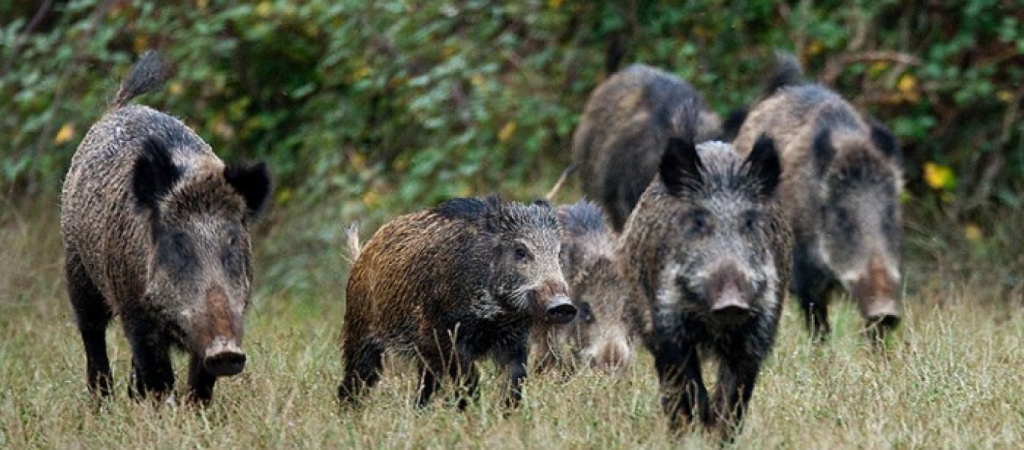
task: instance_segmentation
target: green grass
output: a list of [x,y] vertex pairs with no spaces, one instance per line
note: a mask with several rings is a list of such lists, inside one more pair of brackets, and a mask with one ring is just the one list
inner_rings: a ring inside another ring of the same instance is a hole
[[[667,433],[650,356],[644,353],[621,377],[587,372],[568,380],[548,375],[530,379],[522,407],[506,415],[501,410],[494,368],[486,363],[481,399],[462,414],[440,399],[423,411],[412,407],[416,379],[400,363],[382,380],[363,409],[340,411],[334,397],[340,371],[339,333],[341,326],[345,272],[343,218],[317,211],[278,211],[258,232],[259,289],[247,325],[248,365],[242,375],[218,383],[213,404],[205,410],[135,403],[125,396],[131,355],[118,323],[109,329],[109,350],[115,378],[115,398],[97,410],[86,389],[84,352],[64,293],[56,201],[26,209],[0,202],[0,300],[0,448],[716,448],[715,442],[699,434],[674,440]],[[738,448],[1020,448],[1024,443],[1024,322],[1018,285],[1011,289],[977,278],[952,276],[923,259],[908,262],[906,320],[896,341],[886,353],[875,352],[858,334],[860,320],[849,302],[841,302],[833,315],[835,333],[828,345],[810,346],[793,302],[787,305],[777,345],[762,374]],[[184,358],[177,358],[179,399],[184,383]]]

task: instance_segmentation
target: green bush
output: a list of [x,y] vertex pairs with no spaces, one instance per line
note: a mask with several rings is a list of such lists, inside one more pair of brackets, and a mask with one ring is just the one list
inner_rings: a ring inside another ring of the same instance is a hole
[[[456,195],[496,191],[540,196],[567,162],[572,130],[589,92],[607,75],[608,68],[639,61],[667,68],[693,83],[720,114],[752,101],[777,48],[797,52],[811,74],[891,125],[905,147],[910,195],[967,220],[981,206],[1023,207],[1020,180],[1024,172],[1024,121],[1018,111],[1024,91],[1024,8],[1011,1],[973,0],[966,2],[732,2],[709,0],[696,2],[464,1],[445,2],[379,1],[185,1],[160,4],[145,1],[57,0],[34,21],[37,5],[0,5],[0,57],[0,135],[5,139],[0,175],[1,191],[15,195],[56,192],[74,149],[92,122],[100,117],[120,77],[141,50],[160,47],[177,71],[167,88],[139,100],[185,119],[227,159],[262,158],[271,161],[278,179],[277,202],[319,201],[333,194],[359,200],[357,208],[401,210]],[[945,177],[925,176],[925,163],[939,170]]]

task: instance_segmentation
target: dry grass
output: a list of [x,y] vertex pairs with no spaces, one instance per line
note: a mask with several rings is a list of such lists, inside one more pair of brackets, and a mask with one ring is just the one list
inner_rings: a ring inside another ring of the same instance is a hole
[[[657,387],[650,358],[645,355],[620,378],[586,373],[570,380],[540,376],[529,381],[524,406],[506,416],[498,406],[497,381],[488,365],[480,401],[461,414],[441,401],[422,411],[411,407],[415,386],[411,372],[398,371],[383,380],[364,409],[340,411],[334,397],[340,371],[339,339],[344,271],[342,222],[318,227],[312,223],[337,219],[304,215],[306,223],[276,223],[261,232],[261,289],[247,324],[249,364],[241,376],[218,383],[213,405],[206,410],[133,403],[125,396],[131,354],[118,326],[111,327],[109,349],[115,377],[115,398],[97,411],[86,390],[84,353],[65,297],[55,205],[50,202],[20,216],[0,203],[0,282],[0,448],[669,448],[715,448],[716,444],[699,435],[677,439],[669,438],[658,404]],[[1024,443],[1024,322],[1019,299],[992,301],[1008,291],[977,281],[935,276],[920,271],[908,275],[907,319],[896,343],[882,355],[864,344],[858,333],[856,310],[844,302],[834,316],[836,334],[826,346],[809,346],[794,304],[787,305],[779,341],[757,387],[747,425],[736,446],[740,448],[1020,448]],[[177,358],[179,389],[183,384],[183,359]]]

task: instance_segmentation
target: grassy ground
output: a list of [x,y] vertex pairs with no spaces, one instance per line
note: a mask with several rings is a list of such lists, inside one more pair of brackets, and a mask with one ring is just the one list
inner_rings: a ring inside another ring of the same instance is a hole
[[[462,414],[440,402],[420,412],[411,406],[416,383],[410,371],[395,370],[377,387],[367,408],[341,412],[333,399],[340,372],[338,337],[341,325],[345,268],[342,218],[323,211],[279,211],[258,233],[259,290],[246,326],[249,363],[242,375],[218,383],[213,405],[205,410],[134,403],[125,396],[131,356],[119,326],[109,328],[109,349],[116,383],[114,400],[97,411],[86,390],[84,353],[67,303],[62,275],[56,200],[24,208],[0,201],[0,448],[669,448],[713,448],[717,445],[700,435],[673,440],[666,432],[650,357],[645,354],[620,377],[585,372],[571,379],[538,376],[529,381],[524,406],[505,417],[500,410],[493,368],[487,364],[480,401]],[[1024,326],[1019,278],[995,283],[988,276],[968,276],[963,262],[941,254],[947,250],[930,236],[909,226],[909,252],[905,324],[892,348],[882,355],[865,345],[858,333],[859,319],[853,306],[844,301],[833,315],[835,334],[827,346],[809,346],[794,304],[787,305],[778,343],[757,387],[746,427],[736,446],[740,448],[1020,448],[1024,443]],[[178,388],[183,386],[185,359],[178,357]],[[1001,269],[1019,272],[1018,257]]]

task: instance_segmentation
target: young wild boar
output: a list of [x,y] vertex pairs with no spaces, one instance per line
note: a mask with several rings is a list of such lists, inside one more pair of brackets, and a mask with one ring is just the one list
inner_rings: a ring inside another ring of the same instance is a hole
[[238,374],[247,360],[242,350],[242,316],[248,305],[252,281],[251,253],[248,228],[265,204],[270,191],[269,174],[264,164],[225,166],[205,142],[179,120],[145,106],[128,105],[129,100],[160,85],[165,72],[158,56],[149,52],[131,69],[106,115],[91,128],[74,155],[63,188],[61,220],[69,295],[86,351],[89,390],[104,396],[109,395],[112,379],[106,351],[105,330],[113,315],[119,315],[131,349],[134,385],[129,388],[130,396],[165,398],[173,389],[174,378],[169,352],[171,346],[181,347],[191,355],[189,378],[190,400],[206,403],[211,399],[216,378]]
[[[518,404],[527,367],[528,333],[533,322],[566,323],[573,319],[577,310],[570,300],[558,260],[559,232],[556,216],[549,206],[501,202],[496,196],[484,200],[468,198],[452,199],[428,210],[401,216],[382,226],[356,256],[348,282],[343,336],[344,374],[337,394],[343,404],[351,402],[378,381],[384,350],[402,354],[420,362],[421,382],[418,405],[425,406],[443,378],[456,382],[472,397],[477,385],[476,361],[489,353],[508,376],[507,400],[512,405]],[[459,398],[459,408],[466,407],[466,398]]]
[[579,310],[574,322],[565,325],[536,324],[531,332],[531,348],[540,361],[538,366],[543,369],[556,365],[569,371],[579,364],[588,364],[602,370],[622,368],[630,362],[632,356],[631,329],[625,312],[629,291],[618,264],[616,251],[617,237],[607,224],[602,209],[592,202],[582,200],[574,204],[559,207],[556,212],[562,231],[560,258],[563,272],[569,284],[569,292]]
[[859,114],[837,94],[819,85],[801,84],[801,70],[793,56],[781,56],[778,70],[760,102],[748,114],[734,143],[739,150],[751,144],[756,136],[766,133],[775,140],[780,150],[785,174],[780,189],[783,205],[795,237],[792,290],[799,299],[808,327],[818,341],[828,336],[830,330],[827,309],[831,296],[841,286],[856,300],[873,338],[879,338],[899,324],[901,313],[900,285],[902,158],[896,139],[881,123]]
[[[624,229],[621,251],[624,272],[644,315],[643,340],[653,354],[664,397],[662,403],[673,430],[694,419],[728,437],[738,432],[763,361],[773,346],[789,273],[790,238],[775,191],[780,175],[780,163],[771,139],[759,139],[745,161],[727,143],[709,142],[697,145],[675,138],[669,140],[657,177],[646,190]],[[702,379],[700,355],[716,358],[719,364],[715,392],[710,401]]]
[[[717,115],[706,108],[698,92],[676,76],[652,67],[636,64],[614,75],[597,87],[588,100],[582,118],[573,136],[573,166],[580,171],[582,189],[586,196],[597,201],[607,212],[614,230],[620,232],[630,212],[656,173],[663,150],[669,137],[678,137],[699,142],[718,138],[720,131],[720,121]],[[698,121],[687,120],[687,116],[694,111],[699,111]]]

